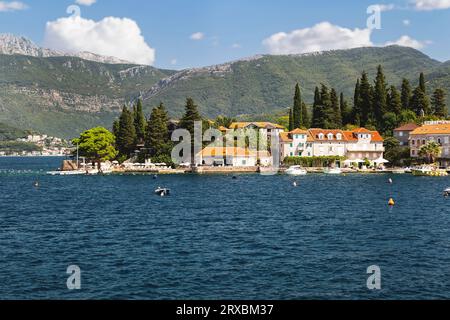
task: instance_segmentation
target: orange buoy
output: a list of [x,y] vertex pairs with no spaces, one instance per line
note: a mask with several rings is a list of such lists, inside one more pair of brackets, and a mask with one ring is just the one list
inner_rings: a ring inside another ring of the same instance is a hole
[[389,206],[394,206],[395,205],[395,201],[391,198],[388,203]]

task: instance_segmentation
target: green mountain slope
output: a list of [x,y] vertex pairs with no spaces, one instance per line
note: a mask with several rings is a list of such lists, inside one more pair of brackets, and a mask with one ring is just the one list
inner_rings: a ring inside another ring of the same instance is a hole
[[[381,48],[364,48],[334,51],[314,54],[282,56],[260,56],[248,61],[239,61],[214,67],[184,71],[177,74],[154,87],[145,95],[147,105],[153,105],[163,100],[173,115],[178,116],[182,113],[185,97],[190,96],[195,99],[203,113],[211,117],[221,114],[236,116],[243,114],[260,114],[287,107],[291,105],[295,83],[299,82],[302,87],[303,94],[307,101],[311,102],[313,98],[314,87],[322,83],[332,86],[345,93],[348,99],[352,99],[354,86],[357,78],[364,69],[374,78],[377,65],[383,65],[389,82],[399,86],[403,77],[410,79],[413,84],[417,83],[418,76],[421,71],[429,74],[438,70],[441,63],[414,49],[396,46]],[[440,83],[444,83],[447,90],[450,89],[450,83],[445,83],[441,78]]]
[[103,64],[72,57],[39,58],[19,55],[0,55],[0,122],[7,123],[20,128],[30,128],[40,132],[62,137],[73,137],[76,133],[95,125],[109,125],[123,104],[138,96],[141,92],[160,80],[173,74],[171,70],[161,70],[147,66]]
[[322,83],[332,86],[346,94],[347,99],[351,100],[356,79],[365,69],[374,80],[377,65],[383,64],[389,84],[400,85],[402,77],[407,77],[415,86],[418,81],[418,74],[424,71],[427,77],[430,91],[439,86],[444,87],[450,95],[450,62],[444,63],[431,59],[419,51],[409,48],[393,46],[382,48],[363,48],[302,55],[276,56],[264,55],[216,66],[179,71],[162,70],[147,66],[105,64],[72,57],[39,58],[17,55],[0,55],[0,122],[22,129],[28,129],[64,138],[71,138],[83,130],[97,125],[110,126],[123,104],[141,95],[145,98],[146,113],[162,100],[173,117],[179,117],[183,112],[186,97],[193,97],[204,115],[212,118],[220,114],[231,116],[247,115],[247,119],[265,114],[271,114],[291,105],[295,83],[300,82],[306,102],[311,102],[314,88]]

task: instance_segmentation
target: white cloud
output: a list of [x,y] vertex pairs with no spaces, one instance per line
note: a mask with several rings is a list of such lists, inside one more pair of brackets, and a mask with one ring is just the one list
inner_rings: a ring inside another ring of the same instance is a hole
[[0,12],[8,12],[15,11],[24,10],[28,8],[28,6],[22,2],[18,1],[0,1]]
[[97,0],[76,0],[76,3],[80,5],[90,6],[95,3],[96,3]]
[[232,48],[234,49],[238,49],[242,48],[242,45],[238,43],[234,43],[233,45],[232,43]]
[[422,11],[441,10],[450,8],[450,0],[414,0],[414,5],[416,10]]
[[410,26],[411,23],[410,20],[406,19],[401,22],[406,26]]
[[425,45],[431,43],[428,41],[422,42],[414,39],[406,35],[404,35],[397,40],[395,41],[390,41],[385,43],[385,46],[394,45],[409,47],[416,49],[421,49],[427,46]]
[[47,22],[46,26],[44,43],[48,47],[57,50],[74,53],[85,51],[101,55],[112,56],[135,63],[141,64],[152,65],[155,60],[155,50],[148,45],[145,40],[137,23],[133,20],[126,18],[107,17],[99,21],[90,20],[79,17],[69,17],[65,18],[61,18],[55,21]]
[[197,41],[202,40],[205,38],[205,34],[201,32],[195,32],[197,33],[193,33],[190,37],[191,40],[193,40]]
[[368,46],[372,46],[371,33],[371,29],[359,29],[357,28],[353,30],[334,25],[328,22],[322,22],[310,28],[299,29],[287,33],[283,32],[277,33],[264,40],[263,44],[271,54],[294,54],[339,49],[345,49]]

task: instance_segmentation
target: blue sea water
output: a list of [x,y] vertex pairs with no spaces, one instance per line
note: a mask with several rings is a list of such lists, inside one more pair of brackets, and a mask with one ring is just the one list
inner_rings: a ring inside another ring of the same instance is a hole
[[[60,163],[60,158],[0,158],[0,299],[431,299],[450,298],[450,199],[443,198],[442,191],[450,185],[450,178],[435,178],[404,176],[392,176],[394,185],[387,184],[388,175],[354,175],[340,176],[310,175],[298,178],[299,186],[295,189],[289,176],[239,175],[235,181],[228,175],[194,175],[160,176],[156,181],[150,176],[135,175],[54,177],[45,175],[46,171],[55,169]],[[382,289],[374,292],[367,289],[367,268],[372,265],[381,267]],[[68,265],[78,265],[81,269],[81,290],[69,291],[66,286]],[[169,187],[172,191],[171,197],[161,198],[152,193],[157,186]],[[396,199],[396,206],[391,209],[386,205],[390,197]],[[37,189],[32,185],[37,179],[41,183]]]

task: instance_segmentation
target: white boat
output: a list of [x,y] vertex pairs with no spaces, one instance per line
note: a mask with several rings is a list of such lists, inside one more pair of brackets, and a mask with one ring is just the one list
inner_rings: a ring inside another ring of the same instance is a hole
[[170,189],[166,188],[163,188],[159,187],[155,190],[155,194],[160,196],[162,197],[170,195]]
[[324,171],[325,174],[333,174],[337,175],[342,174],[342,170],[341,169],[337,167],[338,168],[325,168]]
[[286,170],[286,174],[296,176],[302,175],[306,175],[307,173],[307,171],[303,168],[300,166],[291,166],[290,168]]
[[437,176],[441,177],[444,176],[448,176],[448,174],[446,170],[443,170],[439,169],[429,166],[425,166],[417,168],[416,168],[412,170],[412,174],[415,176]]
[[444,192],[443,192],[445,197],[449,197],[450,195],[450,187],[446,189],[445,188]]

